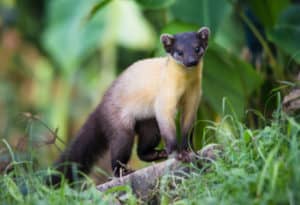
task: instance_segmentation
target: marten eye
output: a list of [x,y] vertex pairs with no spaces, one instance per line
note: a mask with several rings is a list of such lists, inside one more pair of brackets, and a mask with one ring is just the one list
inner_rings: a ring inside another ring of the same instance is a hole
[[199,53],[201,50],[201,48],[199,47],[197,47],[194,49],[196,53]]
[[183,56],[183,51],[178,50],[174,52],[176,53],[175,54],[181,57]]

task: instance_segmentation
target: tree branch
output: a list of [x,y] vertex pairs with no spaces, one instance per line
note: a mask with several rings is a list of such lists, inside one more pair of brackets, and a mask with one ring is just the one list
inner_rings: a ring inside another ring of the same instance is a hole
[[[156,163],[150,166],[136,171],[128,175],[119,178],[115,178],[110,181],[103,184],[97,186],[97,189],[103,192],[109,189],[117,186],[126,185],[130,185],[133,191],[139,198],[144,199],[148,198],[152,191],[151,191],[155,186],[158,182],[159,178],[166,174],[175,174],[183,171],[186,172],[190,171],[187,166],[181,162],[173,158],[167,160],[162,162]],[[222,150],[221,145],[215,144],[211,144],[206,146],[202,149],[196,153],[190,153],[191,158],[193,163],[199,166],[203,165],[203,163],[207,163],[211,161],[216,159],[217,155],[218,157]]]

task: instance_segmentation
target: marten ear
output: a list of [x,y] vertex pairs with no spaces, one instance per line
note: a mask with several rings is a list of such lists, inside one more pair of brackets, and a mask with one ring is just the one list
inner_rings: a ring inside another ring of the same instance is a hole
[[162,34],[160,38],[161,42],[162,43],[164,47],[166,52],[169,53],[171,52],[173,44],[175,39],[173,35],[167,34]]
[[201,27],[197,32],[198,37],[203,40],[208,40],[208,39],[210,35],[210,29],[207,27]]
[[208,39],[210,35],[210,29],[207,27],[202,27],[197,31],[197,35],[198,37],[205,47],[205,48],[207,47]]

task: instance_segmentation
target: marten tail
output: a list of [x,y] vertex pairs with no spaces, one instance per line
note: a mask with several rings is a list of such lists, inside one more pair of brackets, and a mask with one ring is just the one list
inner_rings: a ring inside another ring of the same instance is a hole
[[[103,126],[104,126],[99,118],[101,117],[97,110],[92,113],[82,127],[78,134],[67,149],[62,153],[58,159],[55,164],[55,169],[63,174],[66,180],[70,183],[81,177],[83,173],[88,174],[94,164],[101,155],[105,153],[109,146],[108,139],[103,130]],[[47,180],[47,184],[52,185],[56,185],[60,184],[62,179],[60,175],[51,175]]]

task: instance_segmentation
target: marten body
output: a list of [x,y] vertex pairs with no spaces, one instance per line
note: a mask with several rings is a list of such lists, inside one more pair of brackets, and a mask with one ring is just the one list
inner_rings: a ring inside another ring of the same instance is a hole
[[[152,161],[167,158],[171,153],[176,152],[179,159],[186,160],[187,154],[184,154],[188,148],[188,134],[193,124],[201,97],[202,57],[207,46],[209,31],[207,28],[203,28],[196,32],[178,34],[174,36],[168,35],[163,35],[161,39],[166,51],[169,55],[167,57],[155,58],[138,61],[129,67],[113,82],[111,86],[106,92],[101,102],[85,123],[71,145],[61,156],[57,163],[58,169],[63,172],[68,180],[72,181],[74,177],[71,166],[63,163],[68,162],[76,163],[78,170],[83,172],[88,173],[98,157],[106,151],[110,151],[112,169],[117,176],[122,174],[123,164],[127,163],[130,157],[135,135],[138,135],[138,156],[145,161]],[[176,138],[175,115],[179,109],[181,112],[181,127],[183,139],[181,146],[178,145]],[[180,45],[183,53],[191,48],[197,55],[193,54],[194,58],[189,56],[185,59],[181,53],[177,53]],[[160,143],[161,136],[164,140],[166,148],[165,150],[155,150],[156,146]],[[57,183],[58,178],[52,177],[52,183]],[[182,45],[183,42],[188,45]]]

